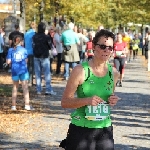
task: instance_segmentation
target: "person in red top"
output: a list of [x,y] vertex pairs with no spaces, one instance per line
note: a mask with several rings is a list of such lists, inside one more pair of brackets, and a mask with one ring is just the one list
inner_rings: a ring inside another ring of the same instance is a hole
[[122,87],[122,81],[124,74],[124,70],[126,58],[127,51],[128,53],[127,45],[126,43],[122,41],[122,36],[119,32],[117,35],[117,39],[114,45],[114,66],[120,74],[120,81],[118,81],[116,85],[119,83],[119,86]]
[[89,34],[89,40],[86,44],[86,51],[85,55],[89,62],[90,58],[91,60],[93,56],[94,56],[92,44],[92,38],[93,40],[92,35],[93,34]]

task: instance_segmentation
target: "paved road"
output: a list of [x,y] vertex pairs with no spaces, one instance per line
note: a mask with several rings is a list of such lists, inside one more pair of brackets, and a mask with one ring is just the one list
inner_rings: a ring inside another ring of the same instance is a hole
[[[148,73],[143,65],[142,61],[139,57],[135,62],[128,63],[126,67],[124,80],[123,87],[116,87],[116,94],[122,98],[118,103],[119,104],[112,109],[112,117],[114,129],[115,150],[150,150],[150,78],[148,77]],[[66,83],[64,80],[53,85],[55,90],[59,94],[56,96],[44,96],[36,97],[32,100],[33,106],[39,111],[32,113],[18,113],[22,119],[25,119],[26,121],[19,125],[15,131],[9,134],[0,133],[0,149],[5,150],[56,150],[60,149],[58,146],[60,141],[65,138],[69,123],[70,123],[70,119],[69,115],[72,110],[62,109],[60,105],[60,100]]]

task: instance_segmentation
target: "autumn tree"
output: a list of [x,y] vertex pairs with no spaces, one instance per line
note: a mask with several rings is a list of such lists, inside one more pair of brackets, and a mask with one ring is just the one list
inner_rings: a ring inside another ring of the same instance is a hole
[[[70,18],[73,18],[76,24],[87,28],[94,27],[92,28],[97,28],[98,24],[102,24],[107,27],[115,27],[115,26],[120,24],[124,25],[128,23],[129,22],[145,24],[148,24],[150,19],[150,15],[148,15],[150,12],[149,5],[150,7],[150,1],[148,0],[141,0],[143,1],[135,0],[121,0],[123,1],[117,0],[76,0],[72,1],[64,0],[43,0],[44,5],[42,10],[43,16],[45,21],[49,22],[53,21],[51,19],[60,15],[64,15],[67,16],[67,21],[70,21]],[[25,0],[26,6],[26,21],[27,25],[30,21],[36,20],[34,21],[39,22],[39,18],[41,11],[40,13],[39,7],[42,0]],[[57,7],[58,7],[58,11],[56,11],[56,3],[58,4]]]

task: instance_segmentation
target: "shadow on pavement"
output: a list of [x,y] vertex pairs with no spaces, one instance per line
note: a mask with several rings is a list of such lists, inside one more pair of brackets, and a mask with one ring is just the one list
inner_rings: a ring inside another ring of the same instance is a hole
[[142,147],[138,147],[135,145],[125,145],[119,144],[115,144],[115,150],[149,150],[149,148],[144,147],[140,146]]
[[3,133],[0,133],[0,149],[3,150],[59,150],[60,148],[55,145],[51,145],[45,144],[45,142],[39,140],[39,141],[32,142],[28,143],[24,142],[14,142],[10,141],[11,137],[8,135]]
[[[40,140],[28,143],[24,142],[12,142],[8,140],[12,138],[11,137],[3,133],[0,133],[0,149],[5,150],[58,150],[62,149],[60,148],[59,147],[55,145],[50,145],[44,143],[46,142],[40,141]],[[149,148],[144,147],[140,146],[142,147],[138,147],[135,145],[129,145],[115,144],[115,150],[131,150],[135,149],[140,150],[149,150]],[[146,138],[146,140],[149,140],[150,135],[146,134],[142,134],[143,138]],[[137,139],[131,136],[133,136],[133,135],[128,136],[131,138]],[[137,136],[138,139],[138,135],[135,134],[134,136]],[[59,143],[61,141],[55,141]]]

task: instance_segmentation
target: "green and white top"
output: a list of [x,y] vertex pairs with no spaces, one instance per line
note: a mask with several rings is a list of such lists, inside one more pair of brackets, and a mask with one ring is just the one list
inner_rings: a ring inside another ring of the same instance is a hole
[[98,77],[93,74],[89,66],[88,62],[83,62],[82,65],[85,71],[85,82],[84,80],[83,84],[79,85],[77,89],[77,96],[78,98],[82,98],[91,97],[95,95],[98,96],[104,100],[104,103],[101,103],[96,106],[85,106],[78,108],[71,114],[71,119],[72,117],[71,123],[77,126],[92,128],[100,128],[107,127],[111,126],[110,111],[110,105],[106,102],[108,102],[108,98],[113,94],[114,83],[113,70],[111,65],[109,64],[107,64],[108,68],[108,71],[106,75],[102,77]]

